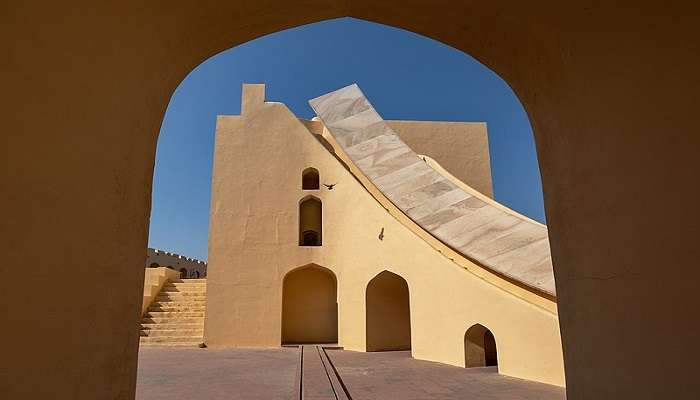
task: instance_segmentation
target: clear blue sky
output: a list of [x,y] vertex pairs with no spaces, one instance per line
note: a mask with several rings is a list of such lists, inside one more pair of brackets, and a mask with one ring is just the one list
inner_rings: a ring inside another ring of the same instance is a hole
[[407,31],[355,19],[343,18],[295,28],[263,37],[223,52],[207,60],[192,71],[179,86],[171,98],[159,135],[153,189],[149,246],[205,260],[207,256],[211,174],[216,114],[239,115],[242,83],[266,83],[266,100],[284,102],[300,117],[309,118],[314,116],[306,101],[356,81],[384,119],[444,120],[449,121],[486,121],[488,128],[495,196],[498,201],[534,219],[544,222],[542,191],[532,132],[525,110],[509,86],[493,72],[468,55],[441,43]]

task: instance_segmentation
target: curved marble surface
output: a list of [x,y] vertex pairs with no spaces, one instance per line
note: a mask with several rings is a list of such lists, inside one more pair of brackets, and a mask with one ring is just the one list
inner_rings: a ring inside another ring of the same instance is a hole
[[405,144],[400,139],[374,109],[357,85],[354,84],[308,101],[331,134],[353,162],[383,194],[417,224],[447,245],[486,267],[528,286],[555,296],[554,278],[546,226],[534,222],[504,208],[490,204],[460,188],[431,167]]

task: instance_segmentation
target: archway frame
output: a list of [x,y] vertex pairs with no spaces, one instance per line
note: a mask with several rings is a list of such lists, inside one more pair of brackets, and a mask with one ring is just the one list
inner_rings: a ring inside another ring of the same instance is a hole
[[[5,355],[15,368],[8,386],[10,393],[47,390],[27,383],[37,374],[57,376],[45,397],[96,398],[134,392],[138,335],[133,327],[107,330],[112,321],[129,320],[141,302],[143,277],[136,274],[147,242],[149,201],[157,132],[170,94],[191,69],[218,51],[279,30],[336,17],[351,16],[408,29],[468,52],[504,78],[515,90],[531,118],[536,138],[557,283],[569,397],[604,397],[608,392],[629,398],[667,394],[668,387],[698,387],[688,376],[683,354],[696,343],[689,317],[682,320],[667,311],[680,302],[693,302],[691,282],[697,282],[695,235],[668,235],[672,232],[692,232],[694,219],[686,215],[697,203],[694,165],[696,116],[689,111],[700,89],[697,74],[699,58],[693,47],[699,34],[694,12],[679,4],[660,13],[654,4],[636,4],[635,12],[613,5],[602,7],[581,3],[534,4],[521,2],[446,2],[437,7],[427,2],[319,1],[301,6],[287,2],[252,3],[222,2],[215,7],[181,4],[165,12],[156,4],[133,10],[127,5],[89,8],[90,18],[56,3],[33,7],[11,3],[0,17],[0,26],[6,30],[8,57],[4,98],[6,145],[7,181],[15,195],[5,199],[7,244],[6,264],[33,267],[35,282],[52,281],[57,267],[69,265],[82,280],[54,286],[82,294],[55,311],[70,328],[49,338],[25,335],[27,331],[43,332],[52,329],[43,321],[25,321],[22,314],[46,306],[40,296],[11,311],[9,319],[26,322],[26,330],[8,339],[15,343],[30,343],[44,357],[64,362],[72,354],[84,354],[85,360],[71,368],[58,368],[50,362],[38,362],[17,349]],[[659,357],[671,368],[664,383],[654,379],[636,351],[646,343],[664,341],[668,332],[662,329],[639,331],[630,336],[625,327],[642,326],[651,317],[661,326],[678,326],[675,347]],[[85,298],[95,298],[107,312],[90,321],[98,339],[74,340],[84,323]],[[102,270],[80,266],[86,258],[104,259],[105,270],[116,271],[107,283]],[[650,247],[665,256],[674,273],[658,272],[658,262],[647,256]],[[570,203],[591,193],[614,193],[602,203]],[[101,360],[110,360],[124,368],[86,373]],[[673,205],[660,214],[651,201],[662,187],[664,201]],[[112,288],[124,294],[124,299],[100,299],[100,294]],[[22,168],[35,152],[41,152],[43,164]],[[4,292],[8,302],[23,295],[19,285]],[[595,361],[615,353],[617,362],[606,368]],[[596,326],[620,326],[602,337],[594,331]],[[572,318],[582,304],[595,310],[584,317]],[[55,342],[76,343],[69,351],[54,348]],[[122,43],[118,53],[96,43]],[[92,242],[94,248],[72,248],[65,244]],[[667,60],[683,59],[669,75]],[[669,296],[643,296],[662,287]],[[82,198],[100,198],[93,204],[75,203]],[[61,295],[51,287],[43,287],[47,296]],[[35,254],[30,266],[22,254]],[[35,221],[54,220],[56,228]],[[47,57],[54,61],[51,69],[44,68]],[[113,109],[121,109],[120,118],[113,119]],[[89,374],[92,382],[75,383]],[[58,137],[73,138],[59,143]]]

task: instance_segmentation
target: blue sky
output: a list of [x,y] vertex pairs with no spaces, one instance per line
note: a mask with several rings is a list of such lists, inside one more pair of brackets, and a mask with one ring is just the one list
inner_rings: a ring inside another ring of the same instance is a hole
[[216,114],[239,115],[242,83],[266,83],[266,100],[285,102],[298,117],[309,118],[313,115],[307,100],[356,82],[385,119],[401,119],[487,122],[495,197],[500,202],[534,219],[545,222],[540,178],[532,132],[526,113],[510,87],[493,72],[468,55],[434,40],[403,30],[355,19],[343,18],[302,26],[263,37],[215,55],[194,69],[177,88],[170,101],[159,135],[154,176],[149,241],[150,246],[205,260],[207,256],[211,174]]

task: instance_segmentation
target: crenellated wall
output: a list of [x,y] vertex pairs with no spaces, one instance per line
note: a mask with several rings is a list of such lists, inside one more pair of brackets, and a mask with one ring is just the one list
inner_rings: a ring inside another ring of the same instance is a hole
[[207,274],[207,263],[193,258],[162,250],[150,248],[147,249],[146,268],[161,267],[168,267],[179,272],[183,271],[186,278],[205,278]]

